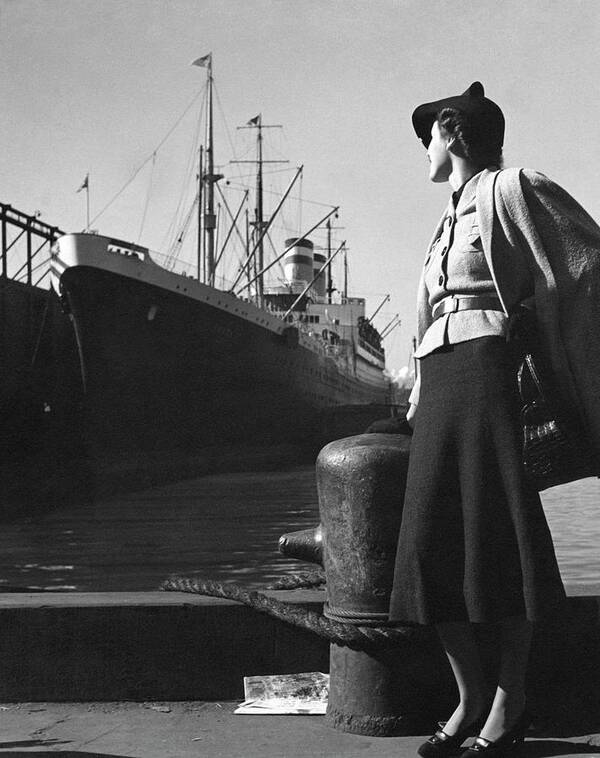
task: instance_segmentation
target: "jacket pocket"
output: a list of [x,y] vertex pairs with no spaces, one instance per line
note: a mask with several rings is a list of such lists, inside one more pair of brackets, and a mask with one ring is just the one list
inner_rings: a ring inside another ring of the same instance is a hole
[[468,234],[465,243],[460,250],[466,253],[470,252],[474,252],[481,253],[483,249],[480,233],[478,227]]
[[441,237],[440,237],[432,244],[430,249],[426,256],[424,266],[425,269],[428,269],[432,262],[432,261],[436,255],[436,253],[441,241]]

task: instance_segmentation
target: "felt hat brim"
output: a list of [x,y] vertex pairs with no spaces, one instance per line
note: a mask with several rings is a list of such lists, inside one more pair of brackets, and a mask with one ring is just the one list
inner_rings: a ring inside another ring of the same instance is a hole
[[502,147],[504,139],[505,120],[502,112],[498,105],[484,96],[484,88],[480,82],[474,82],[464,93],[421,105],[414,110],[412,117],[412,121],[416,134],[427,148],[431,140],[431,129],[441,110],[445,108],[454,108],[472,117],[476,125],[486,131],[487,138],[498,143],[498,147]]

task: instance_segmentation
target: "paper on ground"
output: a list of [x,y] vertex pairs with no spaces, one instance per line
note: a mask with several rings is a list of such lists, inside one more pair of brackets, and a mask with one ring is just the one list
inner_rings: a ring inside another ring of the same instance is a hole
[[236,709],[234,713],[247,714],[325,714],[326,710],[329,684],[329,675],[318,672],[296,674],[244,677],[244,691],[245,701]]

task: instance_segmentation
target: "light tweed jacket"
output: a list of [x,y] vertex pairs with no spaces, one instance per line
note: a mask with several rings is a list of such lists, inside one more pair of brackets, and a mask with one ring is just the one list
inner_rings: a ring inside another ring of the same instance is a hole
[[[566,191],[539,172],[527,169],[512,168],[498,171],[485,170],[477,186],[477,216],[484,253],[505,312],[509,315],[531,292],[532,282],[536,310],[543,346],[549,358],[563,397],[581,412],[598,451],[600,451],[600,227]],[[419,343],[432,320],[426,287],[422,276],[418,296],[418,339]],[[431,240],[436,241],[441,229],[442,219]]]

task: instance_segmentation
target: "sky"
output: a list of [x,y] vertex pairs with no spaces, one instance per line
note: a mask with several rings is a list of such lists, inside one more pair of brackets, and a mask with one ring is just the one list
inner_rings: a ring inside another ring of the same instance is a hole
[[[89,171],[92,229],[166,252],[186,178],[192,176],[193,144],[205,86],[206,70],[190,66],[191,60],[212,52],[216,97],[215,158],[229,182],[232,206],[241,199],[240,176],[249,176],[249,165],[229,164],[230,158],[252,160],[254,148],[249,130],[236,129],[261,112],[264,123],[283,127],[265,131],[265,158],[290,162],[269,165],[266,183],[268,203],[291,180],[295,166],[304,165],[302,183],[295,186],[290,207],[281,218],[281,236],[317,222],[331,207],[340,205],[333,242],[347,241],[350,272],[349,294],[366,298],[368,316],[390,295],[374,322],[381,329],[398,313],[402,323],[385,342],[390,369],[406,366],[415,329],[416,289],[427,243],[448,199],[449,186],[428,183],[426,153],[412,131],[410,115],[418,104],[463,92],[475,79],[483,82],[487,95],[501,106],[506,118],[505,165],[536,168],[564,186],[595,218],[600,219],[600,183],[597,164],[600,153],[600,44],[600,4],[595,0],[453,0],[364,0],[0,0],[0,137],[4,148],[0,168],[0,200],[66,231],[80,231],[86,224],[85,192],[75,192]],[[105,211],[96,217],[137,171],[137,176]],[[152,155],[178,120],[178,126],[152,159]]]

